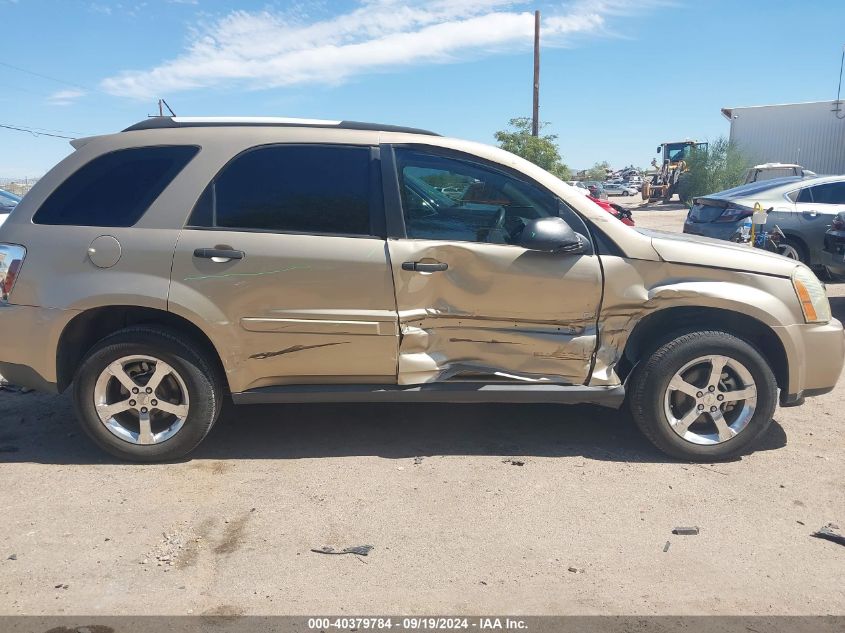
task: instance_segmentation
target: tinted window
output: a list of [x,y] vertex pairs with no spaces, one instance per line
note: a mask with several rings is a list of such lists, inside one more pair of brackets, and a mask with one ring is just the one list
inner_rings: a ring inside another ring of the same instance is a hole
[[366,147],[279,145],[256,148],[236,157],[214,180],[198,202],[189,225],[286,232],[370,235],[370,149]]
[[800,190],[797,196],[796,202],[801,203],[813,203],[812,188],[808,187]]
[[560,203],[556,197],[534,185],[497,170],[475,162],[430,154],[410,149],[396,149],[406,232],[408,238],[512,244],[517,243],[520,232],[528,220],[559,215]]
[[125,149],[102,155],[83,166],[66,180],[51,194],[34,215],[33,220],[37,224],[121,227],[132,226],[137,222],[165,188],[198,151],[196,146],[161,146]]
[[[812,194],[812,202],[823,204],[833,204],[840,205],[845,204],[845,182],[834,182],[816,186],[811,188]],[[799,202],[803,201],[799,196]]]

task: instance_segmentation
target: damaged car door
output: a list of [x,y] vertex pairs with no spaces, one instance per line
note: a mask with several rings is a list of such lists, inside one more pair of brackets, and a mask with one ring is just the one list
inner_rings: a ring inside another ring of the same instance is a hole
[[387,258],[377,156],[378,149],[365,146],[308,144],[279,144],[254,147],[236,156],[210,181],[181,233],[174,257],[169,306],[172,311],[201,323],[218,348],[228,355],[227,364],[234,368],[227,377],[233,391],[290,383],[395,383],[398,332],[392,280]]
[[[596,321],[602,293],[602,272],[587,229],[580,217],[548,190],[509,168],[466,154],[428,146],[382,147],[390,251],[400,329],[398,382],[405,385],[452,380],[511,381],[582,385],[588,378],[596,342]],[[538,237],[541,219],[545,228],[577,236],[577,244],[545,245]]]

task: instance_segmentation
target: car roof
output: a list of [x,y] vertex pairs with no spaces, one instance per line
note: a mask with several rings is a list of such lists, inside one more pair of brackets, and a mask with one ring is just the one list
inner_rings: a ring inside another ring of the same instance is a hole
[[169,128],[205,127],[313,127],[392,132],[440,136],[434,132],[418,128],[409,127],[386,124],[341,120],[330,120],[280,117],[194,117],[154,116],[134,124],[123,130],[125,132]]
[[845,181],[845,176],[815,176],[809,177],[791,176],[781,178],[769,179],[741,185],[730,189],[700,197],[702,199],[736,199],[766,193],[776,194],[789,192],[797,188],[796,185],[809,186],[831,182],[840,182]]
[[791,163],[782,163],[772,162],[770,163],[765,163],[753,166],[752,169],[765,169],[788,168],[801,168],[801,166],[797,164]]

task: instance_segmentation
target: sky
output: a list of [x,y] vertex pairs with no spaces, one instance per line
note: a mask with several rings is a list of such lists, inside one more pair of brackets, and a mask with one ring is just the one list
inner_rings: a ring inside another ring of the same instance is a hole
[[[557,136],[563,160],[578,170],[605,160],[615,167],[648,165],[659,142],[691,138],[702,142],[729,134],[729,124],[719,112],[722,107],[835,99],[845,35],[845,2],[838,0],[576,0],[565,1],[451,0],[224,1],[220,0],[0,0],[0,126],[16,126],[74,138],[118,131],[157,112],[157,99],[163,96],[178,115],[282,116],[370,121],[427,128],[445,135],[490,143],[511,117],[531,116],[533,10],[542,10],[540,117]],[[0,128],[0,177],[40,176],[73,150],[67,140]]]

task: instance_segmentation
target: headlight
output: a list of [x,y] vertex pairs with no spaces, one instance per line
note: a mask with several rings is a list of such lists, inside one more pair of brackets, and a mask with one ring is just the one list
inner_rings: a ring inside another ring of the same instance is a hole
[[792,275],[792,283],[801,306],[806,323],[828,323],[831,319],[831,310],[824,286],[809,268],[803,265],[797,267]]

